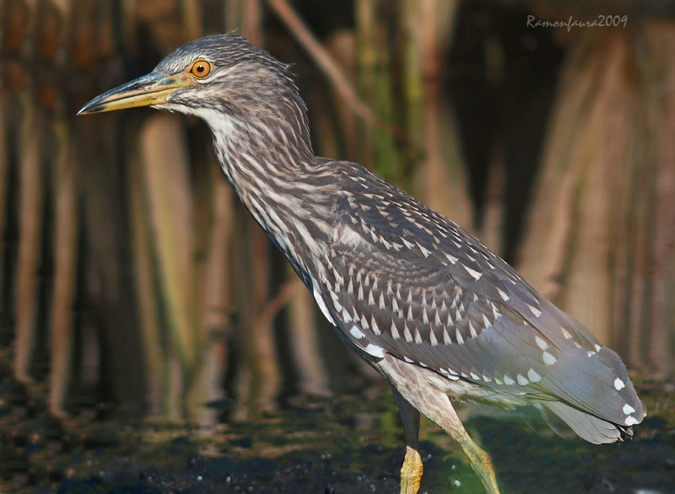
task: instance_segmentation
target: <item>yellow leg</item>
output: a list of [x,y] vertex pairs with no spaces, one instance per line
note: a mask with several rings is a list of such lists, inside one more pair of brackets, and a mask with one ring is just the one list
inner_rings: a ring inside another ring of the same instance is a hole
[[470,461],[472,467],[483,483],[487,494],[500,494],[491,460],[487,454],[469,436],[458,417],[446,393],[432,385],[439,377],[435,374],[392,357],[381,360],[378,368],[390,381],[394,395],[400,410],[406,440],[407,452],[401,472],[401,494],[417,494],[422,474],[422,464],[417,448],[420,412],[437,424],[455,440],[459,443]]
[[405,458],[401,470],[401,483],[400,494],[416,494],[418,493],[423,472],[423,464],[419,452],[410,446],[407,446]]
[[468,458],[474,470],[484,485],[487,494],[501,494],[498,487],[494,470],[492,463],[488,454],[483,450],[464,432],[465,438],[459,442]]
[[420,419],[419,411],[412,406],[408,401],[403,398],[396,388],[392,386],[393,393],[398,405],[404,430],[406,445],[406,455],[401,470],[401,483],[400,494],[416,494],[418,493],[423,472],[423,464],[418,450],[418,438]]

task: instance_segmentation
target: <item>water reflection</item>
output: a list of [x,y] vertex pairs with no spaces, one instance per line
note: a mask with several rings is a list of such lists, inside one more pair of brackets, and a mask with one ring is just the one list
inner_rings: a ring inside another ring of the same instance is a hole
[[[143,421],[114,420],[104,409],[83,406],[78,417],[55,421],[36,400],[29,401],[18,387],[9,391],[6,379],[0,394],[0,437],[0,485],[5,493],[54,492],[165,492],[168,488],[185,492],[332,492],[398,492],[400,460],[404,453],[398,415],[390,392],[382,386],[371,387],[358,395],[296,397],[289,408],[267,412],[254,420],[230,420],[207,426],[161,420]],[[465,406],[461,411],[465,423],[491,453],[504,492],[553,493],[621,492],[626,493],[647,489],[666,494],[675,490],[671,472],[675,461],[675,405],[670,391],[662,383],[639,381],[643,399],[650,410],[660,410],[658,417],[649,417],[641,424],[633,441],[614,447],[597,447],[573,437],[573,432],[558,438],[537,415],[497,412],[492,408]],[[422,482],[422,492],[446,492],[459,487],[468,492],[481,492],[482,486],[458,445],[430,422],[421,423],[421,449],[426,472]],[[207,405],[222,416],[235,404],[225,400]]]

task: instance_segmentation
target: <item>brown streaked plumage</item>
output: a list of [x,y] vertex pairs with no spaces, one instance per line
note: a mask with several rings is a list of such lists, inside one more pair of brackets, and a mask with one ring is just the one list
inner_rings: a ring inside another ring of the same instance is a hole
[[90,113],[147,105],[202,117],[212,130],[217,156],[227,177],[241,200],[285,255],[314,296],[323,314],[335,327],[341,338],[390,382],[400,410],[408,449],[401,473],[403,493],[416,493],[422,472],[417,440],[420,411],[459,441],[489,493],[499,492],[489,457],[468,436],[451,405],[451,398],[479,401],[507,407],[532,404],[563,419],[580,437],[594,443],[612,443],[632,433],[631,426],[640,423],[646,414],[618,354],[600,345],[582,325],[543,298],[501,259],[463,229],[357,164],[315,157],[312,149],[305,106],[285,65],[239,36],[217,34],[188,43],[163,60],[152,73],[98,96],[79,112]]

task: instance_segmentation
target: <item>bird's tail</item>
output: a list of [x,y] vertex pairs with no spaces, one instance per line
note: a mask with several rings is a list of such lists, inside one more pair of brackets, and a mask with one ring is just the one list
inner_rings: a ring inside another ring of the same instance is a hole
[[555,426],[555,420],[551,420],[551,414],[563,421],[567,425],[579,436],[585,440],[594,444],[611,443],[625,439],[633,435],[632,427],[614,423],[597,417],[591,414],[579,410],[560,401],[542,402],[544,416],[554,431],[559,432]]

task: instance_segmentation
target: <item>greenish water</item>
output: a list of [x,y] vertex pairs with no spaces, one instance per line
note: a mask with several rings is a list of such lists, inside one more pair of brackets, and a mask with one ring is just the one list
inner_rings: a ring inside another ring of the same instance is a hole
[[[223,421],[209,427],[153,420],[129,422],[109,417],[105,410],[84,410],[78,418],[57,420],[48,416],[39,401],[22,396],[7,379],[1,387],[0,422],[0,492],[79,493],[97,492],[108,493],[297,492],[328,493],[397,492],[398,472],[403,456],[403,440],[395,404],[388,389],[379,386],[356,395],[323,397],[295,397],[287,408],[263,413],[258,421]],[[650,412],[644,423],[636,427],[634,439],[623,444],[594,446],[572,437],[558,437],[537,417],[468,406],[462,408],[462,417],[471,435],[480,442],[492,457],[503,493],[675,493],[675,400],[671,383],[641,381],[637,387]],[[480,493],[482,488],[459,447],[431,423],[422,422],[421,447],[425,468],[421,492]],[[233,403],[222,401],[209,406],[225,418]]]

